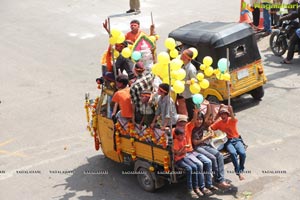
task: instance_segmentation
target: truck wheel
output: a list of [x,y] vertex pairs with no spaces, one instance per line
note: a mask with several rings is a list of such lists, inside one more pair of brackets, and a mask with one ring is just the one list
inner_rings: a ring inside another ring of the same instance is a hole
[[151,174],[148,169],[142,167],[140,168],[139,168],[137,172],[138,172],[137,177],[138,181],[140,185],[145,191],[150,192],[154,192],[155,190],[155,182],[151,175]]
[[212,103],[214,103],[219,104],[220,102],[217,97],[212,95],[208,95],[206,99],[207,100]]
[[261,100],[261,99],[264,95],[264,90],[262,86],[259,87],[255,89],[250,92],[251,96],[256,100]]

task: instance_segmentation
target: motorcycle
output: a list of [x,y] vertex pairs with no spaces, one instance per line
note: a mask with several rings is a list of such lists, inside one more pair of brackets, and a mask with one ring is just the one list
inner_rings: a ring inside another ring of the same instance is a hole
[[[295,32],[295,30],[299,27],[299,23],[297,21],[293,20],[285,20],[274,29],[270,37],[269,44],[272,51],[275,56],[282,56],[287,50],[289,46],[289,41],[291,37]],[[298,52],[298,44],[300,43],[297,43],[295,48],[295,52]]]

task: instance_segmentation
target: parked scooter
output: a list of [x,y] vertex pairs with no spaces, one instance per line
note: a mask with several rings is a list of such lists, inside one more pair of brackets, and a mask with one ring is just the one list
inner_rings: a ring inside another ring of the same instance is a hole
[[[269,44],[272,51],[275,56],[282,56],[287,50],[289,46],[289,42],[290,38],[295,32],[295,31],[299,26],[299,22],[298,22],[294,20],[284,20],[278,27],[278,28],[273,30],[271,35],[270,37]],[[296,45],[295,50],[295,52],[298,52],[299,41]]]

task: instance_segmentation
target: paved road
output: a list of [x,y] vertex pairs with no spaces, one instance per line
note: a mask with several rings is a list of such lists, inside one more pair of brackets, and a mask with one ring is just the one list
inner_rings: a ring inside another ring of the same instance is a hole
[[[184,183],[167,186],[153,194],[141,191],[134,175],[122,175],[122,171],[129,170],[127,166],[118,165],[107,159],[99,152],[94,151],[93,142],[85,128],[84,93],[89,92],[96,97],[97,91],[94,80],[100,75],[99,57],[107,46],[107,35],[101,26],[102,21],[109,15],[123,12],[128,9],[128,1],[90,0],[38,1],[30,0],[21,2],[14,0],[2,0],[0,8],[1,27],[0,32],[0,102],[0,199],[14,200],[19,198],[32,200],[57,199],[61,200],[78,199],[84,200],[97,199],[165,199],[186,199],[184,192]],[[209,199],[294,199],[299,196],[300,164],[298,153],[299,134],[299,88],[300,58],[296,59],[293,65],[284,65],[278,64],[281,58],[274,57],[268,48],[267,37],[259,42],[259,44],[269,82],[265,85],[266,91],[264,99],[258,103],[253,101],[250,96],[245,96],[233,102],[239,121],[239,129],[249,146],[247,153],[247,168],[249,172],[243,182],[238,181],[236,176],[230,173],[232,165],[226,165],[226,176],[234,186],[232,190],[214,195]],[[163,43],[169,31],[194,20],[211,21],[239,21],[239,1],[205,1],[201,0],[181,1],[165,1],[141,0],[142,14],[128,18],[112,19],[111,24],[126,33],[130,19],[137,18],[141,21],[143,30],[147,30],[150,24],[150,12],[152,11],[157,31],[161,37],[158,43],[158,51],[164,51]],[[96,171],[100,174],[89,174]]]

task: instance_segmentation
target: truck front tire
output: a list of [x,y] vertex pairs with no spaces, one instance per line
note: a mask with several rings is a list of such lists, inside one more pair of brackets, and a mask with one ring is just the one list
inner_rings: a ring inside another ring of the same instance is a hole
[[155,190],[155,181],[152,176],[149,170],[145,168],[141,167],[140,167],[137,172],[138,173],[137,176],[138,181],[140,185],[145,191],[150,192],[154,192]]

